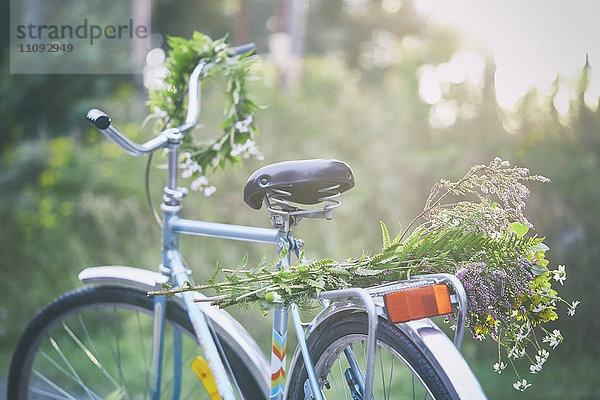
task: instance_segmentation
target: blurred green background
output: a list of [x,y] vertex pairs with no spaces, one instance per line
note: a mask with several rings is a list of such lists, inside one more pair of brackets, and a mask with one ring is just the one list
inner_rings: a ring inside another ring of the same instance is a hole
[[[557,78],[549,94],[533,88],[510,109],[497,105],[494,58],[489,50],[473,45],[456,30],[433,22],[418,12],[412,1],[362,1],[316,0],[304,2],[254,0],[158,0],[153,3],[152,30],[157,34],[153,46],[161,48],[160,35],[190,36],[194,29],[216,38],[229,33],[230,43],[255,42],[262,60],[251,90],[263,108],[256,117],[261,134],[257,139],[266,160],[247,160],[242,167],[219,172],[210,180],[218,189],[209,199],[195,192],[186,199],[185,217],[268,227],[267,213],[251,211],[241,199],[243,184],[252,171],[267,163],[298,158],[336,158],[349,162],[356,176],[356,187],[342,197],[343,204],[331,221],[304,221],[296,230],[296,236],[306,239],[309,257],[329,256],[342,259],[380,248],[380,219],[395,233],[421,210],[430,188],[441,177],[456,179],[475,163],[488,163],[495,155],[550,178],[553,183],[534,186],[526,214],[550,247],[551,268],[565,263],[569,277],[559,292],[568,300],[581,299],[576,316],[568,317],[564,308],[552,329],[559,329],[566,340],[553,353],[541,374],[525,376],[535,386],[521,395],[512,388],[515,377],[506,372],[500,377],[491,370],[497,353],[494,343],[466,342],[464,353],[490,398],[597,399],[600,320],[592,315],[599,303],[595,271],[600,253],[600,182],[598,177],[600,150],[598,98],[590,100],[591,65],[583,56],[577,77]],[[138,142],[150,138],[152,131],[138,128],[147,114],[144,76],[56,75],[9,75],[8,38],[3,37],[0,46],[0,198],[0,249],[2,274],[0,312],[0,383],[6,379],[11,353],[22,330],[38,309],[64,291],[80,286],[76,273],[88,266],[112,264],[156,268],[160,258],[160,232],[152,220],[144,199],[143,176],[145,160],[129,157],[84,122],[87,110],[96,106],[111,115],[116,126]],[[224,242],[213,239],[187,238],[181,244],[198,282],[210,275],[218,259],[222,265],[236,265],[246,253],[255,263],[272,250],[266,247]],[[217,80],[205,87],[200,137],[217,136],[222,107],[222,88]],[[247,314],[232,308],[257,337],[268,337],[269,321],[254,310]],[[152,168],[153,196],[158,204],[163,183],[160,158]],[[565,107],[558,101],[566,84],[571,94]],[[1,2],[1,15],[8,16],[8,1]]]

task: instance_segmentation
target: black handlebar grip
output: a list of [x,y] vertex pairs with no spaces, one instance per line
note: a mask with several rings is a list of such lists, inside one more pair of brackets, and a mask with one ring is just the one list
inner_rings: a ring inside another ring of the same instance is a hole
[[246,44],[234,47],[234,54],[237,55],[255,51],[256,47],[257,46],[253,43],[250,43]]
[[108,128],[111,124],[111,120],[103,111],[96,109],[90,109],[87,114],[87,120],[91,123],[97,128],[103,130]]

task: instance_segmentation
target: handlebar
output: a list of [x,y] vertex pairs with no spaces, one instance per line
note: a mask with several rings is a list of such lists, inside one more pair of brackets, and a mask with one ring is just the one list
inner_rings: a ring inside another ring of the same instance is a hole
[[[160,148],[165,147],[171,141],[176,141],[180,140],[183,133],[193,127],[198,122],[200,111],[200,79],[205,71],[206,61],[202,60],[195,68],[189,78],[188,108],[185,123],[177,128],[170,128],[161,132],[154,138],[143,144],[134,143],[113,126],[112,127],[110,117],[102,111],[97,109],[92,109],[87,112],[87,120],[112,141],[120,146],[129,154],[135,156],[145,156]],[[255,50],[255,43],[251,43],[234,47],[230,56],[243,54],[251,52]]]
[[112,141],[120,146],[129,154],[135,156],[144,156],[149,154],[157,149],[165,147],[170,140],[175,139],[182,134],[173,129],[169,129],[161,132],[154,138],[141,145],[133,142],[111,125],[111,119],[103,112],[97,109],[93,109],[88,112],[87,117],[88,121],[90,122],[106,136]]

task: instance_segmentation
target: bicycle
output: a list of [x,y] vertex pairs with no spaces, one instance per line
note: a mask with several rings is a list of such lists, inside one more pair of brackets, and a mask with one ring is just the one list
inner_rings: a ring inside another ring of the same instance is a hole
[[[251,175],[244,189],[244,200],[254,210],[266,205],[273,228],[262,228],[183,219],[179,215],[186,190],[177,186],[179,149],[183,134],[198,122],[200,107],[200,86],[204,65],[201,60],[189,78],[188,108],[185,123],[178,128],[165,130],[144,144],[133,143],[113,126],[109,117],[98,109],[91,110],[86,117],[94,126],[133,156],[146,156],[159,149],[167,149],[168,170],[162,205],[163,254],[158,272],[125,266],[106,266],[87,268],[78,275],[84,287],[62,295],[42,309],[27,327],[13,355],[7,388],[9,399],[46,398],[81,399],[191,397],[235,399],[322,399],[336,396],[355,399],[390,398],[482,399],[485,394],[460,353],[466,313],[466,296],[459,280],[448,274],[428,275],[365,289],[354,288],[319,293],[318,300],[324,309],[309,323],[302,322],[297,304],[278,305],[273,312],[273,337],[270,364],[245,329],[226,312],[208,305],[205,296],[195,291],[185,291],[168,299],[164,294],[148,298],[147,293],[168,285],[180,289],[193,281],[179,251],[179,235],[188,234],[273,244],[278,255],[285,251],[278,267],[290,266],[292,253],[302,262],[300,250],[305,243],[291,235],[292,228],[305,218],[332,218],[332,213],[341,203],[337,197],[354,186],[352,170],[347,164],[336,160],[299,160],[267,165]],[[453,343],[428,317],[448,313],[453,305],[457,309],[458,321]],[[298,343],[286,373],[287,313],[291,315]],[[246,45],[235,50],[244,53],[253,47]],[[401,308],[419,301],[419,307]],[[447,285],[453,288],[454,294],[448,294]]]

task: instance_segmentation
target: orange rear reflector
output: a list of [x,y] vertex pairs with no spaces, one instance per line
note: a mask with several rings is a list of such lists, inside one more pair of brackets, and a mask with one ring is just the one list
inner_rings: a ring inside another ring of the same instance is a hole
[[451,312],[451,304],[447,286],[442,284],[406,289],[384,295],[384,302],[391,322],[395,323],[447,314]]

